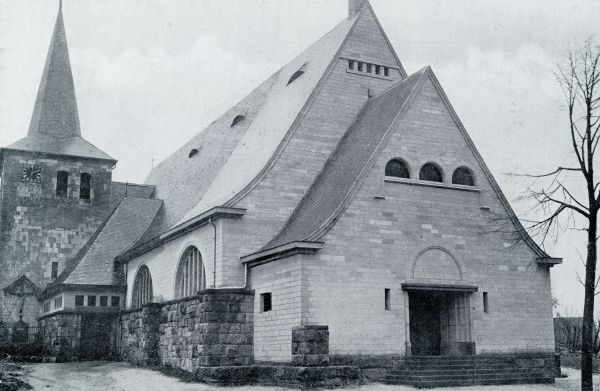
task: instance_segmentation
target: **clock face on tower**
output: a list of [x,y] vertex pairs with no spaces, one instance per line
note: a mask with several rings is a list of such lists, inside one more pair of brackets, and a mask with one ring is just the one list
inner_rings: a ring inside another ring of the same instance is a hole
[[26,165],[23,170],[22,175],[22,181],[25,182],[40,183],[41,181],[41,166],[39,165]]

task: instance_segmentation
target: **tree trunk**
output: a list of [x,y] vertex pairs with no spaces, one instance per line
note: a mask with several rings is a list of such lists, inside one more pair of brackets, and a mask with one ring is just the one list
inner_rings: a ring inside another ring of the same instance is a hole
[[582,329],[582,346],[581,369],[581,381],[582,391],[593,391],[593,337],[594,321],[593,316],[595,292],[597,243],[596,242],[597,224],[597,211],[590,211],[589,227],[588,232],[588,246],[586,268],[584,305]]

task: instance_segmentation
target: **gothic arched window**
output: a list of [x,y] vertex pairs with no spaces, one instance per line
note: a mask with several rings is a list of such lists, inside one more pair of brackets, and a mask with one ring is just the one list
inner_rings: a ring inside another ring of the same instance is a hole
[[90,200],[91,188],[91,175],[88,173],[82,173],[80,176],[80,194],[79,198],[85,200]]
[[205,289],[205,273],[201,255],[199,251],[196,247],[189,247],[184,253],[179,262],[176,276],[175,293],[175,298],[181,298],[195,295],[200,290]]
[[139,307],[147,303],[151,302],[153,297],[152,282],[151,276],[148,268],[145,265],[140,267],[136,275],[133,286],[132,307]]
[[408,166],[405,162],[399,159],[392,159],[386,164],[385,171],[385,176],[395,177],[402,178],[410,178],[410,174]]
[[470,186],[474,186],[475,184],[474,177],[472,172],[469,168],[465,167],[458,167],[454,172],[452,176],[452,183],[455,184]]
[[68,189],[68,177],[69,175],[67,171],[62,171],[62,170],[57,172],[56,181],[56,196],[61,197],[67,197]]
[[443,182],[443,176],[441,168],[434,163],[429,162],[423,165],[421,168],[419,175],[419,179],[421,180],[437,182]]

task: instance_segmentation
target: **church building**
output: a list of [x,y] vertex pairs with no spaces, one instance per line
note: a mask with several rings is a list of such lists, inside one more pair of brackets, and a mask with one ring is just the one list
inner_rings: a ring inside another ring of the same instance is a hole
[[57,17],[27,136],[0,149],[1,188],[0,255],[0,328],[20,330],[39,327],[45,353],[60,360],[116,358],[142,365],[164,365],[194,373],[199,380],[223,382],[222,367],[244,379],[278,379],[289,384],[303,376],[380,380],[424,386],[452,384],[452,378],[416,376],[425,368],[445,361],[467,365],[484,362],[496,369],[472,384],[553,381],[554,340],[550,268],[562,260],[548,255],[528,236],[459,119],[431,67],[407,73],[367,0],[349,0],[347,17],[153,169],[143,184],[126,184],[111,180],[118,160],[86,141],[81,131],[61,8]]

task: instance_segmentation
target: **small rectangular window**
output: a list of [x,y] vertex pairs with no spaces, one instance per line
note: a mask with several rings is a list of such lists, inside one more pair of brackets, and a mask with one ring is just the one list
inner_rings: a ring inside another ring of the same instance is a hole
[[52,279],[56,279],[58,276],[58,262],[52,262],[51,267],[51,277]]
[[363,64],[364,66],[363,62],[358,61],[358,71],[361,71],[362,73],[363,69]]
[[88,296],[87,305],[90,306],[96,306],[96,296],[90,296],[92,295]]
[[57,309],[62,307],[62,296],[61,296],[54,298],[54,308]]
[[388,77],[389,75],[389,67],[384,67],[384,76]]
[[50,302],[48,301],[49,302],[45,302],[43,306],[43,311],[45,312],[49,312],[50,310]]
[[118,296],[112,296],[111,299],[111,306],[114,307],[119,307],[120,305],[120,297]]
[[371,64],[367,64],[367,73],[372,73],[372,71],[373,65]]
[[108,296],[100,296],[100,300],[99,302],[100,306],[104,307],[108,306]]
[[381,66],[379,65],[375,65],[375,73],[378,75],[380,75],[381,71]]
[[354,60],[348,60],[348,65],[349,69],[354,70],[355,62]]
[[488,292],[483,292],[483,309],[484,313],[489,313],[489,307],[488,296]]
[[261,312],[266,312],[271,311],[272,307],[272,296],[270,292],[266,293],[262,293],[260,296],[261,301],[260,306]]
[[389,288],[385,288],[384,291],[384,300],[385,310],[387,311],[391,311],[391,303],[390,290]]
[[82,295],[76,295],[75,298],[75,306],[78,307],[83,306],[84,304],[84,296]]

